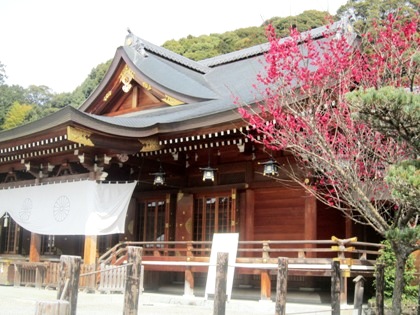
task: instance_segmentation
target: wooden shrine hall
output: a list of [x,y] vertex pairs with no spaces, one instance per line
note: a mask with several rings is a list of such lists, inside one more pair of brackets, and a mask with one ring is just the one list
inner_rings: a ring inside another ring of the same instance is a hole
[[[213,233],[238,233],[241,251],[237,262],[269,263],[271,258],[286,256],[305,264],[305,259],[330,259],[338,254],[330,247],[339,243],[330,240],[357,238],[358,242],[378,241],[373,232],[344,218],[340,212],[325,206],[299,186],[277,180],[286,178],[281,172],[272,176],[264,176],[264,163],[273,158],[279,163],[294,160],[287,152],[267,152],[262,146],[250,141],[248,137],[250,130],[237,111],[236,98],[249,105],[258,101],[254,86],[258,74],[264,71],[264,54],[270,46],[264,44],[197,62],[141,39],[130,32],[126,37],[124,45],[118,48],[109,69],[101,83],[79,108],[68,107],[34,122],[0,133],[0,191],[5,198],[23,186],[29,194],[39,186],[46,187],[42,193],[45,215],[57,210],[60,215],[56,222],[66,228],[58,231],[51,226],[42,227],[44,212],[36,211],[35,201],[29,204],[27,196],[17,194],[10,198],[19,203],[14,209],[5,209],[4,198],[0,199],[0,259],[34,262],[53,261],[62,254],[82,256],[84,264],[93,264],[105,261],[111,264],[121,262],[115,250],[135,241],[145,248],[144,261],[186,261],[207,262]],[[58,206],[50,195],[48,187],[54,187],[61,198],[74,189],[74,195],[86,191],[81,183],[86,181],[103,186],[114,183],[135,183],[120,213],[123,217],[121,229],[90,229],[84,215],[90,201],[77,208],[77,220],[66,225],[68,210],[75,205],[66,199],[54,210],[48,210],[49,197],[53,208]],[[169,279],[195,277],[197,284],[206,267],[148,263],[145,268],[162,282]],[[237,282],[248,282],[257,276],[257,284],[265,287],[268,297],[270,275],[260,266],[255,268],[238,268]],[[326,27],[310,30],[312,38],[322,40]],[[304,283],[308,271],[296,272],[293,281]],[[372,261],[365,258],[354,257],[354,264],[372,266]],[[32,232],[25,223],[31,219],[38,220]],[[329,31],[346,29],[337,21]],[[314,275],[328,275],[325,271],[318,270]],[[347,275],[353,277],[359,273],[353,270]],[[159,271],[174,272],[170,276]],[[76,183],[71,189],[66,183]],[[191,287],[195,281],[188,279]]]

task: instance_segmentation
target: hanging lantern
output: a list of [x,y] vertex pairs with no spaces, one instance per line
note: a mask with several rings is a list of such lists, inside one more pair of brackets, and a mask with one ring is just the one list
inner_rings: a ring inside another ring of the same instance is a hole
[[203,181],[209,181],[207,180],[214,182],[215,176],[215,171],[218,169],[213,168],[209,166],[208,167],[202,168],[199,169],[203,172]]
[[271,159],[271,160],[261,163],[259,163],[264,165],[263,175],[266,176],[275,176],[279,174],[278,170],[278,166],[277,162]]
[[162,166],[160,164],[159,171],[154,173],[150,173],[150,175],[154,175],[154,179],[153,184],[156,186],[160,186],[165,184],[165,174],[166,174],[163,170]]
[[157,186],[164,185],[165,181],[165,176],[164,178],[165,173],[161,172],[156,172],[158,173],[151,174],[155,176],[153,184]]

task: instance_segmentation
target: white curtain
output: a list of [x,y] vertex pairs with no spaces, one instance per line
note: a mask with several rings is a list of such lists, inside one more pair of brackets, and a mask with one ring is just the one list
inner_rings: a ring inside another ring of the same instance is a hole
[[0,218],[7,212],[20,226],[34,233],[50,235],[102,235],[118,233],[124,233],[125,218],[131,196],[137,183],[100,183],[86,180],[69,182],[11,188],[0,190]]

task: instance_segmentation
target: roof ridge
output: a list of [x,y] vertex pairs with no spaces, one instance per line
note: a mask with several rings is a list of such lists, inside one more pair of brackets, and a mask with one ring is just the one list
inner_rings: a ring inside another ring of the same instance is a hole
[[[210,67],[218,66],[224,64],[255,56],[264,54],[264,53],[268,52],[271,43],[267,42],[266,43],[260,44],[222,55],[217,56],[201,60],[199,63],[205,66]],[[308,35],[314,38],[321,36],[327,31],[336,30],[337,32],[341,30],[346,29],[349,22],[346,18],[331,24],[322,26],[303,32],[302,31],[302,35]],[[291,38],[288,35],[287,37],[281,38],[280,41],[283,42]]]
[[175,62],[202,73],[207,73],[212,70],[205,65],[176,53],[165,48],[154,44],[137,36],[130,31],[126,37],[124,45],[132,48],[142,55],[146,57],[147,55],[147,51],[151,52],[164,58]]

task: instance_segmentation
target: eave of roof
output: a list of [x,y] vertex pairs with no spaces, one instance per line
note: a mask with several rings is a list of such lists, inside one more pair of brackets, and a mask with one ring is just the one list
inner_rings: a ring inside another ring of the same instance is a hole
[[56,128],[65,127],[71,125],[79,125],[83,126],[87,129],[101,133],[107,133],[118,136],[131,137],[148,136],[148,134],[143,135],[141,131],[122,125],[115,124],[105,121],[97,119],[99,116],[91,115],[80,111],[72,107],[68,106],[52,114],[27,124],[8,130],[0,132],[0,143],[20,138],[27,137],[42,133]]

